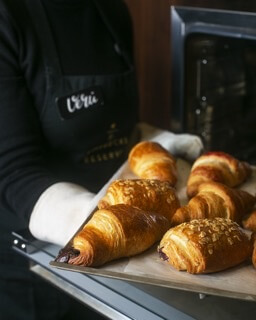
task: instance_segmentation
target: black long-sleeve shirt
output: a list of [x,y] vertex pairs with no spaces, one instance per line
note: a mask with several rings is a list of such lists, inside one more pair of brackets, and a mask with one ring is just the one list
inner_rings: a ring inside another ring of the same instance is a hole
[[[9,233],[16,228],[21,228],[27,225],[31,211],[40,194],[52,184],[59,181],[61,177],[57,177],[47,169],[45,153],[48,147],[48,143],[41,131],[40,116],[46,93],[46,81],[44,75],[44,67],[41,49],[36,36],[32,22],[24,6],[25,0],[0,0],[0,198],[0,227],[2,234]],[[92,74],[104,74],[124,72],[126,68],[123,58],[115,49],[115,43],[100,16],[92,0],[42,0],[47,14],[58,54],[63,74],[67,75]],[[113,12],[113,27],[119,37],[124,49],[132,58],[132,34],[130,17],[124,4],[119,0],[107,0],[104,5],[109,12]]]

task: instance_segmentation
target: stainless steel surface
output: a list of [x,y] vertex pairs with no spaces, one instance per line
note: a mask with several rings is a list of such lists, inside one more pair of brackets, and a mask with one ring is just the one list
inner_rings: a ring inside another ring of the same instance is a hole
[[69,283],[61,277],[55,274],[38,264],[31,264],[31,270],[38,275],[62,290],[84,304],[85,304],[95,310],[99,313],[110,319],[123,320],[131,319],[130,318],[119,312],[110,307],[106,304],[84,291],[79,289],[76,285]]
[[[82,273],[63,270],[51,267],[50,262],[60,249],[59,247],[51,244],[41,246],[37,241],[35,247],[32,242],[28,242],[23,236],[14,237],[13,246],[14,249],[31,260],[31,270],[88,306],[104,315],[110,319],[127,319],[150,320],[170,319],[185,320],[192,320],[194,318],[149,294],[127,282],[101,277],[86,275]],[[39,244],[40,249],[36,250]],[[33,246],[35,250],[30,250]],[[25,250],[30,247],[29,251]]]
[[[19,244],[17,248],[14,242],[14,249],[25,256],[32,261],[31,266],[31,270],[73,296],[87,305],[103,313],[110,319],[121,319],[156,320],[161,319],[174,320],[187,320],[191,319],[206,320],[237,320],[252,319],[256,317],[256,303],[234,299],[219,297],[212,295],[204,295],[192,292],[138,283],[133,283],[126,281],[97,276],[90,276],[80,273],[52,268],[49,263],[57,253],[60,248],[56,246],[47,244],[41,245],[37,243],[40,248],[34,247],[33,242],[28,243],[18,238]],[[23,243],[26,248],[33,247],[35,249],[28,252],[21,247]],[[18,239],[14,235],[14,241]]]

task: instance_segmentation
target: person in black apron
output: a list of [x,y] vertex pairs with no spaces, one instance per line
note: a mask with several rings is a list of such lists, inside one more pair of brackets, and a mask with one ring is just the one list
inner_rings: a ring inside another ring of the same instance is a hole
[[[136,85],[135,74],[129,46],[122,38],[122,33],[125,29],[126,15],[123,2],[119,0],[6,0],[0,0],[0,18],[5,26],[4,32],[0,33],[0,44],[4,58],[0,55],[0,65],[4,70],[0,78],[1,125],[0,134],[0,142],[3,149],[0,155],[0,189],[1,195],[0,210],[0,319],[60,319],[68,312],[69,298],[59,295],[59,292],[30,273],[27,261],[11,250],[11,232],[19,229],[28,228],[30,216],[40,196],[54,184],[64,182],[80,186],[92,194],[96,194],[126,158],[133,141],[134,128],[138,118]],[[63,71],[67,47],[62,50],[58,37],[58,29],[55,19],[55,12],[59,12],[58,19],[65,19],[69,14],[72,24],[66,20],[67,25],[73,29],[74,36],[85,31],[86,35],[74,50],[82,50],[87,53],[86,48],[96,47],[95,57],[91,54],[92,61],[80,61],[82,67],[79,70],[79,62],[75,61],[67,73]],[[88,27],[81,31],[76,25],[76,19],[71,17],[72,13],[87,11]],[[99,60],[100,52],[106,52],[107,63]],[[88,35],[93,34],[95,25],[100,38],[94,39]],[[17,70],[15,77],[4,73],[10,70]],[[99,65],[95,73],[90,65]],[[14,61],[18,65],[13,69]],[[5,57],[7,50],[10,55]],[[71,319],[76,319],[73,313]]]

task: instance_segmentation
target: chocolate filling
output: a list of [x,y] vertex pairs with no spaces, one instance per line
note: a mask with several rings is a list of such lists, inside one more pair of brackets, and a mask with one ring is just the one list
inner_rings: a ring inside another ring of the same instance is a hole
[[158,252],[161,259],[165,261],[168,260],[168,256],[162,251],[162,248],[158,248]]
[[58,255],[55,260],[56,262],[67,263],[68,263],[70,259],[77,257],[80,253],[80,251],[72,247],[68,247],[60,250]]

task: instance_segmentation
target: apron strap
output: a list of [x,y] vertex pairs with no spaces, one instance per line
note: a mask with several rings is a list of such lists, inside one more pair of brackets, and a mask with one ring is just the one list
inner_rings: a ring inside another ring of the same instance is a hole
[[[40,41],[46,68],[47,72],[51,72],[54,70],[55,76],[62,76],[62,71],[55,43],[52,34],[50,27],[45,9],[42,4],[42,0],[27,0],[27,8],[30,14],[31,18],[34,23],[35,28]],[[113,27],[111,19],[106,13],[99,0],[93,0],[96,6],[102,19],[109,31],[112,36],[114,43],[121,48],[116,47],[116,50],[120,50],[120,52],[129,68],[133,70],[133,65],[131,60],[128,54],[122,45],[122,41]]]
[[43,53],[43,57],[45,62],[46,71],[51,73],[54,69],[54,72],[57,77],[62,75],[62,72],[56,47],[52,35],[45,9],[42,4],[41,0],[28,0],[27,7],[34,25],[41,44],[41,49]]
[[106,11],[109,11],[103,8],[105,3],[104,0],[102,4],[102,2],[98,0],[94,0],[95,6],[96,6],[101,17],[103,21],[107,27],[109,31],[112,36],[113,40],[116,45],[116,49],[122,56],[130,69],[133,69],[133,64],[127,52],[123,47],[122,44],[122,40],[118,35],[118,34],[114,28],[113,25],[111,17],[109,17]]

